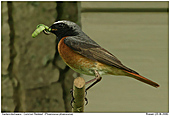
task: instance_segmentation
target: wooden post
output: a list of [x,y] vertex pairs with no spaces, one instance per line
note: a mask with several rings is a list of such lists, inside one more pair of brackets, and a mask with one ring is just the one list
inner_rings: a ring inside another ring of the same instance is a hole
[[85,99],[84,101],[85,97],[85,81],[82,77],[78,77],[74,79],[73,90],[74,101],[73,104],[72,112],[84,112],[84,103]]

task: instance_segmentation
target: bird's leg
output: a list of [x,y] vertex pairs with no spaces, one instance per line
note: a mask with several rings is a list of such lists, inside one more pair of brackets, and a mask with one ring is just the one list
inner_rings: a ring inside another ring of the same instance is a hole
[[[87,87],[85,91],[89,90],[90,88],[100,81],[101,81],[102,78],[97,70],[93,71],[95,72],[95,78],[91,80],[86,82],[86,84],[93,82],[93,83],[89,86]],[[96,81],[94,82],[92,81]]]
[[[87,95],[87,90],[88,90],[93,86],[100,81],[101,81],[102,77],[100,75],[97,70],[93,71],[95,72],[95,78],[86,82],[86,84],[93,82],[92,84],[85,89],[86,95],[85,96]],[[86,106],[88,103],[88,99],[85,97],[86,105],[85,103]],[[95,81],[95,82],[94,83],[94,81]]]
[[95,81],[97,79],[95,78],[94,78],[90,80],[85,83],[86,84],[88,84]]

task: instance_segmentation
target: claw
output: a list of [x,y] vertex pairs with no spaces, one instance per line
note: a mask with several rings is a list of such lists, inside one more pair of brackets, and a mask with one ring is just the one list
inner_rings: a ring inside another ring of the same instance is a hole
[[85,96],[87,96],[87,91],[85,89]]
[[73,89],[71,89],[70,92],[72,97],[71,100],[70,104],[72,108],[73,108],[72,102],[73,103],[74,102],[75,103],[74,99],[75,101],[75,99],[73,95]]
[[86,98],[87,92],[86,90],[85,93],[85,102],[86,100],[85,107],[88,103],[88,99]]
[[88,103],[88,100],[85,96],[85,102],[86,100],[85,107]]

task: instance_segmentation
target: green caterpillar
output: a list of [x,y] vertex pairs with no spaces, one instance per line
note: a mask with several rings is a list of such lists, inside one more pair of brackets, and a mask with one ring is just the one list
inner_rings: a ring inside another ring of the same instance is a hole
[[43,24],[39,24],[39,26],[38,24],[36,30],[32,33],[32,37],[35,38],[37,35],[38,37],[38,33],[39,35],[42,31],[46,34],[49,34],[49,31],[52,29],[49,29],[49,27]]

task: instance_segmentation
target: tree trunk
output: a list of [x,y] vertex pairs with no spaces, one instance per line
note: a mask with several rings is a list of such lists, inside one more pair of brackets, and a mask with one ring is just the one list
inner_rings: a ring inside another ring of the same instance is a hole
[[[49,26],[57,19],[58,20],[59,15],[57,15],[58,9],[58,3],[54,2],[2,2],[2,53],[2,104],[1,111],[3,112],[7,111],[14,112],[20,111],[21,112],[60,112],[71,111],[70,101],[72,96],[68,93],[72,87],[73,81],[73,73],[77,78],[78,74],[73,71],[68,67],[66,65],[58,55],[57,46],[57,42],[55,36],[51,35],[47,36],[43,34],[41,34],[37,37],[35,39],[30,36],[38,24],[42,23]],[[73,14],[69,14],[70,18],[63,18],[63,19],[81,23],[80,22],[80,12],[77,12],[80,6],[80,3],[74,2],[67,2],[67,8],[72,10]],[[76,19],[71,19],[72,16]],[[62,12],[65,12],[64,8]],[[76,6],[78,7],[73,7],[73,5]],[[64,2],[61,4],[65,4]]]

